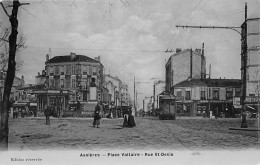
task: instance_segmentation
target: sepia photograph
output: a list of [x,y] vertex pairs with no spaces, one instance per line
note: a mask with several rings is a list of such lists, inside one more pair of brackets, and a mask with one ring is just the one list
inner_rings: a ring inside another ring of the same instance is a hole
[[0,165],[260,165],[260,131],[259,127],[260,97],[260,0],[54,0],[0,0]]

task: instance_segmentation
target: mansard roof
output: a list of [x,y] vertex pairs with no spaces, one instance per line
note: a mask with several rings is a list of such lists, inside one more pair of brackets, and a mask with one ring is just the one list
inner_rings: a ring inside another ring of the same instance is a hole
[[100,62],[87,56],[81,55],[75,55],[75,57],[73,57],[70,55],[67,55],[63,56],[56,56],[45,62],[48,63],[57,63],[72,62],[87,62],[96,63],[100,63]]

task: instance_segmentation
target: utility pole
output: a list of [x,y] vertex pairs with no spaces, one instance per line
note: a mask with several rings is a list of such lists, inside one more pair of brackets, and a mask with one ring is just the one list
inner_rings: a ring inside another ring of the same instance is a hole
[[[196,28],[203,29],[201,28],[210,29],[228,29],[238,32],[241,37],[241,54],[242,60],[241,58],[242,64],[241,70],[243,70],[242,77],[242,91],[241,102],[240,100],[242,107],[242,121],[241,128],[247,128],[246,119],[243,113],[243,112],[245,109],[246,90],[247,86],[247,46],[247,3],[245,3],[245,20],[243,24],[239,27],[231,26],[188,26],[176,25],[177,28],[181,27],[182,28]],[[241,29],[240,31],[237,29]]]
[[153,89],[153,111],[155,108],[155,84],[154,82]]
[[192,77],[193,69],[192,70],[193,63],[193,52],[191,47],[190,52],[190,79],[192,79],[193,75]]
[[136,112],[136,108],[135,97],[135,75],[134,78],[134,108]]

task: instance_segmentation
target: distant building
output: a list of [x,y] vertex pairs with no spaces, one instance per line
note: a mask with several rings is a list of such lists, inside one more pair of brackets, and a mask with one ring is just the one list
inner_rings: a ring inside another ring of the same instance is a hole
[[[240,99],[241,93],[241,84],[242,84],[240,79],[189,79],[174,85],[174,94],[176,97],[176,105],[175,109],[177,115],[184,116],[202,116],[203,114],[207,116],[213,115],[221,118],[221,115],[225,115],[225,117],[234,117],[236,113],[236,108],[240,108],[238,104],[236,107],[237,99]],[[209,112],[212,111],[212,113]]]
[[129,106],[130,104],[129,100],[128,85],[126,84],[122,84],[121,91],[121,96],[120,94],[121,99],[120,97],[121,105],[122,106]]
[[[17,89],[18,91],[18,89],[23,87],[25,84],[24,76],[23,76],[20,78],[16,76],[15,76],[13,81],[13,85],[11,90],[10,97],[11,100],[15,100],[15,93]],[[3,98],[4,89],[5,77],[5,73],[1,73],[0,76],[0,102]]]
[[172,93],[173,89],[172,86],[173,86],[178,83],[184,81],[188,79],[205,79],[206,77],[206,62],[204,54],[204,49],[195,49],[195,51],[190,49],[187,49],[182,51],[181,49],[177,48],[175,54],[171,56],[165,66],[166,70],[165,90]]
[[118,107],[116,106],[120,106],[121,102],[120,104],[120,97],[122,90],[121,91],[122,87],[122,82],[118,77],[114,77],[108,74],[104,76],[105,81],[108,86],[109,93],[111,96],[111,101],[112,105]]
[[163,81],[158,81],[154,83],[154,97],[155,95],[154,100],[154,109],[159,108],[159,100],[160,92],[161,94],[164,90],[165,92],[165,82]]

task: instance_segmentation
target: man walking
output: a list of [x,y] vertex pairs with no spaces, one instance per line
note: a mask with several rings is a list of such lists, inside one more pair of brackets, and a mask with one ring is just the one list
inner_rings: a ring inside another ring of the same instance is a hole
[[49,125],[50,125],[50,118],[49,118],[51,113],[51,109],[48,105],[44,112],[44,114],[46,118],[46,123],[44,124]]

